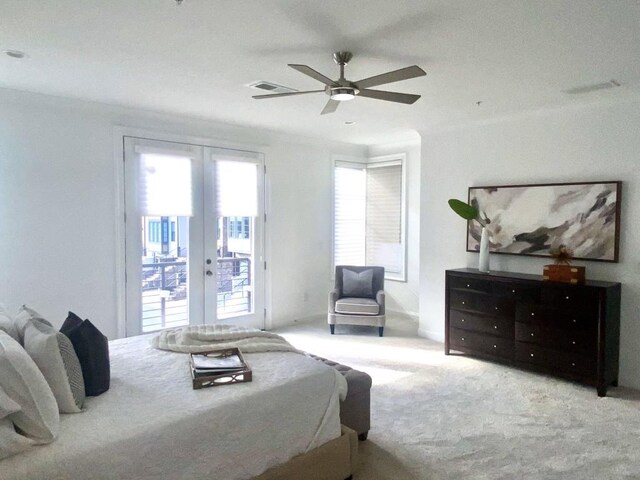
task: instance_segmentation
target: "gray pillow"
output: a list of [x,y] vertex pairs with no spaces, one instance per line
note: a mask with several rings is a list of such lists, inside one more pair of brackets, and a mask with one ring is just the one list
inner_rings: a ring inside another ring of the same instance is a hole
[[17,433],[14,425],[9,416],[20,411],[21,407],[8,396],[0,386],[0,460],[29,449],[34,442],[26,437]]
[[1,303],[0,305],[0,329],[11,336],[14,340],[19,341],[19,337],[17,327],[16,329],[15,321]]
[[72,344],[67,336],[57,331],[47,322],[39,318],[32,318],[26,325],[23,333],[24,337],[24,348],[34,361],[44,376],[56,399],[60,413],[81,413],[85,398],[85,386],[80,363]]
[[369,298],[373,297],[373,269],[366,269],[360,272],[359,273],[349,269],[343,268],[342,297],[361,297]]
[[23,304],[18,310],[15,317],[14,322],[18,336],[17,340],[20,344],[24,346],[24,332],[29,322],[34,318],[38,318],[41,322],[51,326],[51,324],[47,321],[36,311],[30,308]]
[[0,386],[10,399],[19,405],[20,410],[10,415],[11,421],[27,436],[39,444],[48,443],[54,440],[57,434],[59,426],[59,414],[56,400],[42,373],[26,351],[14,339],[4,332],[0,330]]

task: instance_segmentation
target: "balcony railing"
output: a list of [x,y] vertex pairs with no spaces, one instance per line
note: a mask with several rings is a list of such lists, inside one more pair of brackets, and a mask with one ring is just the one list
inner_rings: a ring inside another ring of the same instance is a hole
[[[188,297],[187,262],[182,260],[149,263],[142,264],[142,286],[143,332],[147,332],[165,328],[189,325],[188,310]],[[217,316],[227,318],[252,312],[252,295],[251,258],[217,258],[217,276],[216,280],[217,294]]]

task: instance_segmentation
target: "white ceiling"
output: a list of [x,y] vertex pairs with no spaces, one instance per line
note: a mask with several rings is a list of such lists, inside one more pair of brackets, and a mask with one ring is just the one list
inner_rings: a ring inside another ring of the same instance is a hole
[[[178,7],[173,0],[5,0],[0,3],[0,49],[24,50],[30,57],[21,61],[0,55],[0,86],[200,117],[225,122],[356,143],[374,144],[401,139],[414,129],[420,131],[548,107],[596,101],[616,101],[640,94],[640,3],[636,0],[466,0],[186,0]],[[260,79],[302,90],[323,88],[321,84],[287,67],[287,63],[306,64],[334,79],[339,72],[330,55],[337,50],[351,50],[355,57],[347,67],[346,77],[353,81],[416,63],[428,72],[428,76],[375,88],[423,95],[413,107],[365,98],[343,103],[335,114],[319,116],[327,97],[322,93],[258,101],[250,96],[260,92],[244,86]],[[567,95],[565,89],[617,79],[623,86],[582,95]],[[357,125],[345,126],[344,121],[357,121]]]

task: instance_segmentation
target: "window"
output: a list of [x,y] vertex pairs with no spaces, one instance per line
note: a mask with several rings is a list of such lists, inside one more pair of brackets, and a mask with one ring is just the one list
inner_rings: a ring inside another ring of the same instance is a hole
[[357,163],[336,161],[334,171],[334,265],[377,265],[385,267],[385,278],[405,281],[405,229],[404,154],[395,156],[372,158],[366,163]]
[[149,242],[154,243],[160,243],[161,239],[161,224],[159,220],[150,220],[148,223],[148,238]]

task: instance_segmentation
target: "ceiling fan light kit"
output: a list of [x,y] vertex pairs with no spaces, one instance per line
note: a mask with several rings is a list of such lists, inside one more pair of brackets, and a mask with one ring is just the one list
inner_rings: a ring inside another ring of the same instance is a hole
[[378,75],[353,82],[346,79],[344,75],[344,68],[352,58],[351,52],[334,52],[333,59],[340,69],[340,78],[334,81],[306,65],[290,64],[288,66],[324,84],[324,90],[299,91],[287,93],[270,94],[253,96],[254,99],[262,99],[323,92],[330,97],[321,113],[322,115],[335,112],[340,102],[351,100],[358,96],[406,104],[413,104],[419,99],[420,95],[374,90],[368,88],[389,83],[425,76],[426,72],[416,65]]

